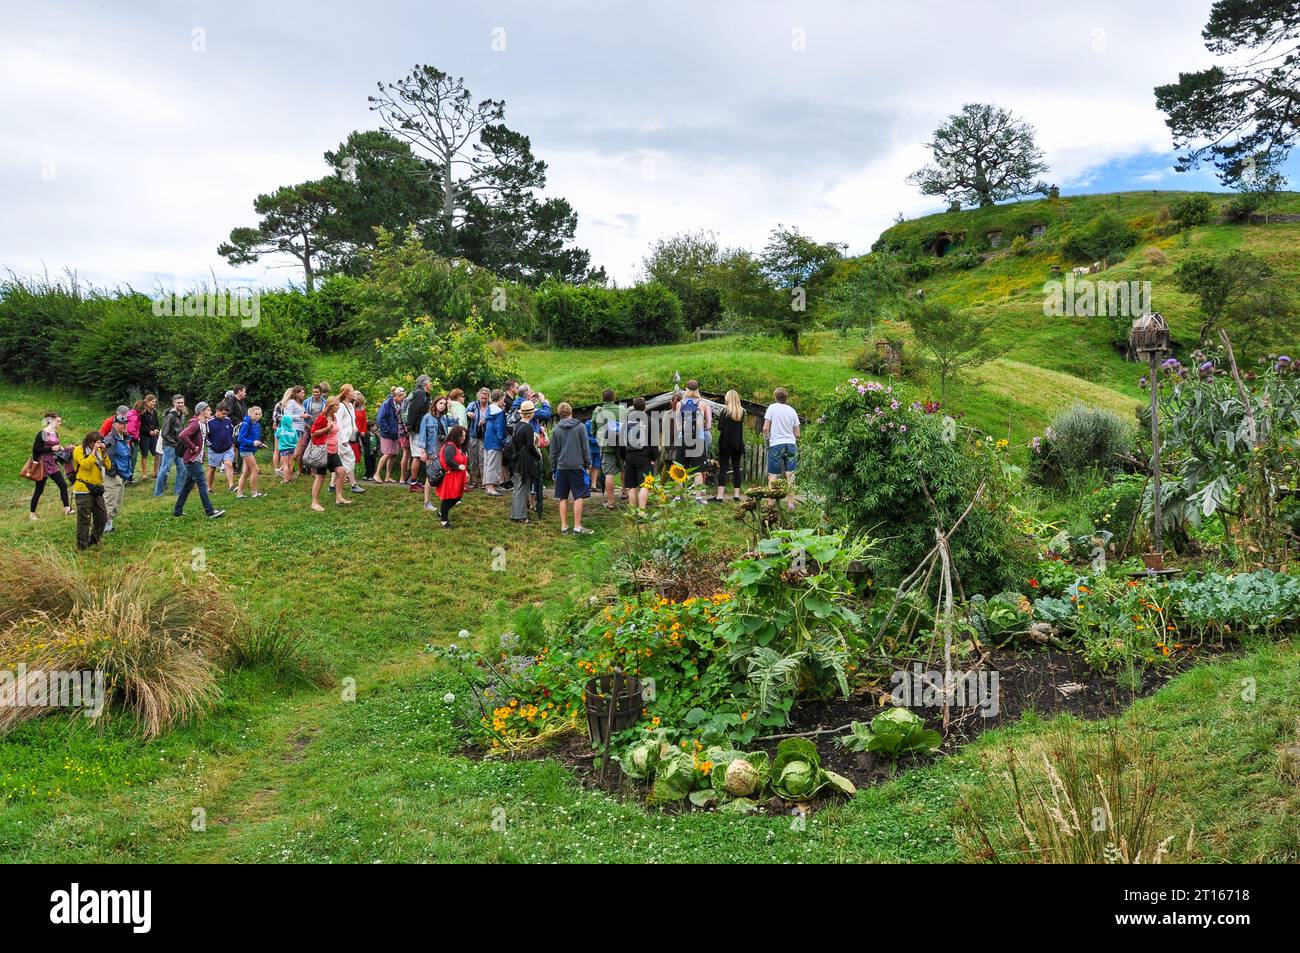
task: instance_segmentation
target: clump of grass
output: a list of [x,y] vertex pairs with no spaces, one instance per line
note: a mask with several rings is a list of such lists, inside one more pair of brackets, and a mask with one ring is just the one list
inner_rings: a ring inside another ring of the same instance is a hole
[[320,686],[330,682],[330,672],[327,664],[309,653],[306,641],[301,633],[291,627],[282,615],[269,622],[249,625],[232,634],[226,658],[228,666],[233,669],[265,669],[284,681],[298,681],[308,685]]
[[[998,863],[1157,864],[1167,860],[1188,860],[1172,856],[1175,835],[1168,832],[1160,812],[1165,771],[1137,728],[1123,728],[1112,719],[1102,737],[1080,737],[1071,724],[1055,732],[1037,752],[1038,758],[1028,761],[1009,747],[1000,768],[990,764],[990,785],[982,791],[964,794],[958,801],[958,843],[970,859]],[[1179,853],[1192,854],[1194,829]]]
[[[229,649],[229,638],[240,612],[213,576],[182,577],[147,571],[116,573],[90,570],[83,564],[53,552],[24,555],[12,552],[0,554],[0,582],[13,597],[0,610],[0,669],[14,671],[24,663],[30,679],[34,672],[103,672],[106,691],[105,705],[98,718],[117,709],[134,717],[145,737],[155,737],[178,722],[204,714],[219,699],[219,664]],[[10,704],[0,707],[0,733],[52,708]],[[157,564],[147,556],[143,565]]]

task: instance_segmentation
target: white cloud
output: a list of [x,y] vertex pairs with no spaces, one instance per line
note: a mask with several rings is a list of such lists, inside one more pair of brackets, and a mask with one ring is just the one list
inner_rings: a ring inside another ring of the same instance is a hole
[[[214,250],[233,226],[251,224],[254,195],[325,172],[321,154],[356,129],[378,125],[365,100],[377,80],[394,80],[420,61],[463,75],[476,96],[506,99],[508,124],[528,134],[550,170],[550,193],[567,197],[580,214],[579,239],[619,282],[632,280],[648,243],[668,232],[706,227],[727,244],[756,246],[778,221],[863,251],[900,210],[909,216],[936,208],[903,180],[927,158],[921,144],[939,121],[966,101],[994,100],[1036,125],[1055,180],[1068,190],[1085,188],[1111,164],[1158,155],[1170,146],[1151,88],[1209,60],[1198,37],[1210,0],[1135,3],[1101,0],[1066,7],[1008,0],[710,4],[666,0],[651,6],[493,4],[396,2],[385,6],[288,0],[255,5],[145,3],[112,9],[71,4],[56,12],[35,6],[10,12],[0,43],[0,123],[8,146],[0,156],[0,265],[21,271],[72,266],[99,281],[150,285],[156,275],[231,274]],[[295,275],[291,269],[252,267],[237,272],[278,284]],[[1177,187],[1178,180],[1143,166],[1133,181]],[[506,51],[491,49],[495,27],[505,29]],[[194,28],[204,29],[204,52],[191,49]],[[41,179],[48,159],[57,164],[54,182]],[[796,28],[807,41],[803,53],[791,46]]]

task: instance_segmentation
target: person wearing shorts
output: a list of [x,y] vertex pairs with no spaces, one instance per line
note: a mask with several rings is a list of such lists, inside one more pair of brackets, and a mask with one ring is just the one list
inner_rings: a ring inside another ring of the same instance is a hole
[[783,477],[791,489],[786,499],[788,509],[794,510],[794,485],[798,459],[797,440],[800,434],[800,418],[788,402],[788,393],[784,387],[778,387],[774,392],[774,402],[766,409],[763,432],[768,442],[767,461],[769,485]]
[[208,421],[207,440],[207,483],[210,488],[215,486],[214,482],[217,471],[224,471],[229,490],[233,492],[235,488],[234,463],[235,456],[234,441],[234,425],[229,416],[229,406],[223,401],[215,407],[213,417]]
[[624,458],[623,481],[624,488],[628,491],[630,504],[644,511],[648,500],[648,489],[642,486],[645,480],[653,471],[658,451],[650,436],[646,415],[644,398],[638,397],[633,400],[633,411],[623,425],[623,454]]
[[592,531],[581,524],[584,500],[590,495],[589,474],[592,464],[589,436],[585,426],[573,417],[571,405],[563,401],[557,408],[558,421],[553,430],[551,442],[551,458],[555,466],[554,485],[554,497],[559,503],[561,534],[569,535],[568,516],[568,501],[573,500],[574,522],[572,530],[573,535],[590,535]]

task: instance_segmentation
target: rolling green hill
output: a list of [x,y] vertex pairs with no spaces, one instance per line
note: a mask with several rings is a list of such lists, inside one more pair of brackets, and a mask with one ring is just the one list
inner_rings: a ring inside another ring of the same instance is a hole
[[[1129,414],[1143,396],[1137,384],[1143,369],[1123,358],[1108,318],[1044,315],[1045,282],[1062,278],[1076,264],[1061,256],[1061,243],[1105,211],[1118,216],[1139,233],[1139,242],[1121,261],[1093,278],[1113,282],[1150,281],[1152,306],[1170,321],[1178,355],[1195,349],[1199,319],[1195,300],[1174,287],[1173,270],[1187,255],[1247,250],[1265,258],[1290,285],[1300,274],[1300,222],[1243,225],[1218,223],[1192,229],[1184,236],[1170,220],[1170,206],[1191,193],[1158,191],[1119,193],[1037,200],[929,216],[896,224],[881,235],[876,247],[921,250],[941,234],[967,236],[940,258],[921,252],[921,259],[937,269],[911,285],[912,291],[994,319],[993,337],[1004,355],[972,373],[968,384],[950,395],[949,403],[979,427],[1021,441],[1041,431],[1054,412],[1079,400]],[[525,379],[552,398],[581,403],[597,400],[606,385],[630,395],[668,388],[675,370],[714,391],[735,387],[746,397],[767,400],[773,387],[784,384],[805,413],[816,411],[821,394],[851,375],[864,346],[859,336],[824,332],[808,336],[808,354],[793,355],[768,342],[747,337],[720,338],[682,345],[573,351],[522,349],[515,353]],[[1269,213],[1279,216],[1300,214],[1300,193],[1285,193]],[[910,395],[932,397],[935,390],[921,375],[903,384]],[[909,340],[907,325],[886,322],[879,331]],[[1294,349],[1300,342],[1299,328],[1277,348]],[[1018,235],[1029,242],[1021,254],[1008,247]],[[986,233],[1001,230],[1002,246],[992,248]],[[1044,235],[1032,241],[1028,238],[1034,225],[1046,226]],[[1222,206],[1231,196],[1212,193],[1212,201]]]

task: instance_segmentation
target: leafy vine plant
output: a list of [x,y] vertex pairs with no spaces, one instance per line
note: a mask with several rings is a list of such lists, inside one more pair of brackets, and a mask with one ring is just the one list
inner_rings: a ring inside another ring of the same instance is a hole
[[780,704],[788,706],[794,697],[826,697],[837,688],[847,697],[849,690],[850,642],[861,627],[861,617],[849,607],[852,589],[848,572],[868,558],[874,542],[865,537],[848,540],[841,534],[822,534],[813,529],[779,530],[759,543],[751,553],[736,562],[730,581],[737,603],[722,635],[731,643],[731,661],[746,673],[754,693],[757,710],[764,715]]

